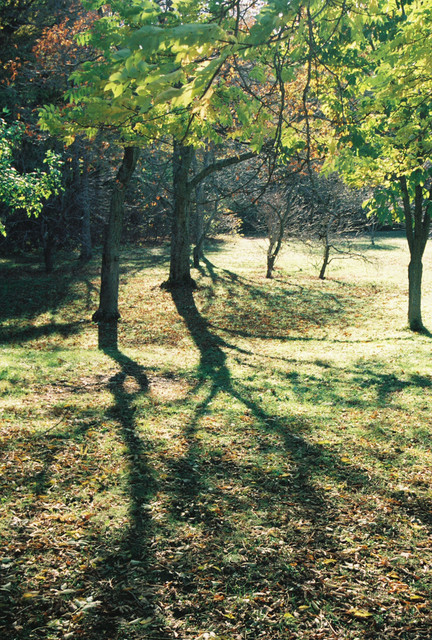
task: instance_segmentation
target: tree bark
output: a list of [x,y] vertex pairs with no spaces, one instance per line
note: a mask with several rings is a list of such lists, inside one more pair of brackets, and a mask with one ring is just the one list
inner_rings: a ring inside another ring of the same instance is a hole
[[412,331],[423,331],[424,327],[422,319],[421,306],[422,293],[421,295],[423,265],[422,260],[429,234],[431,219],[430,209],[431,207],[431,192],[428,198],[424,204],[423,187],[420,185],[416,185],[413,206],[410,201],[409,192],[406,177],[402,176],[399,180],[402,193],[402,200],[404,209],[406,226],[406,231],[410,254],[410,261],[408,269],[409,290],[408,313],[408,320],[409,326]]
[[197,286],[190,274],[190,255],[191,251],[190,232],[190,209],[191,185],[188,179],[194,153],[193,147],[184,145],[180,142],[174,141],[173,168],[173,181],[174,203],[171,244],[170,267],[169,279],[163,286],[169,289],[184,286]]
[[115,178],[111,198],[109,216],[105,229],[102,262],[100,297],[99,307],[92,317],[94,322],[115,322],[120,316],[118,305],[120,244],[122,228],[125,190],[134,172],[139,155],[139,149],[134,147],[125,147],[124,156],[120,167]]
[[[197,270],[200,266],[200,262],[203,256],[204,238],[205,233],[204,228],[204,214],[205,214],[203,202],[204,196],[204,180],[195,187],[195,212],[193,230],[193,240],[194,244],[193,251],[193,265]],[[195,155],[194,169],[196,173],[196,157]],[[206,165],[206,156],[209,154],[205,154],[204,162]]]
[[285,229],[285,224],[286,218],[278,213],[277,228],[274,234],[270,231],[269,234],[269,246],[267,252],[267,267],[266,278],[271,279],[273,274],[275,264],[281,248],[283,240]]
[[321,268],[319,276],[319,279],[324,280],[325,278],[325,274],[329,261],[330,249],[330,245],[326,242],[324,246],[323,262]]
[[409,289],[408,320],[410,329],[414,331],[422,331],[424,328],[422,320],[421,307],[421,292],[423,267],[422,262],[422,255],[416,252],[410,256],[411,258],[408,269]]
[[276,257],[273,255],[267,255],[267,265],[266,278],[271,280],[274,267],[274,265]]
[[193,264],[194,268],[199,269],[200,265],[200,262],[203,257],[203,250],[204,236],[201,236],[196,245],[194,246],[193,251]]

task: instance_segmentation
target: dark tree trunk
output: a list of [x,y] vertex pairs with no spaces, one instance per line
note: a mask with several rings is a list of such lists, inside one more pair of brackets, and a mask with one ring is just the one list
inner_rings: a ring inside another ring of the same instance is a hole
[[190,232],[189,228],[191,187],[188,179],[192,161],[194,156],[194,150],[192,146],[186,146],[179,142],[175,141],[173,159],[173,181],[174,203],[171,244],[170,268],[169,279],[163,286],[169,289],[174,287],[185,286],[195,286],[195,282],[190,275],[190,255],[191,251]]
[[323,262],[321,268],[319,276],[319,279],[324,280],[327,266],[328,266],[330,253],[330,245],[326,242],[324,246]]
[[408,269],[409,289],[408,320],[410,329],[414,331],[419,331],[423,330],[423,326],[421,310],[421,292],[423,267],[422,262],[422,255],[416,252],[410,256],[411,258]]
[[120,316],[118,308],[119,274],[119,259],[123,217],[124,199],[125,190],[134,172],[139,154],[139,149],[126,146],[122,163],[115,178],[111,198],[109,215],[105,230],[102,263],[100,297],[99,308],[92,316],[92,320],[96,322],[112,322],[117,320]]
[[204,224],[204,207],[202,202],[203,198],[203,185],[201,182],[195,189],[196,206],[195,211],[194,239],[195,245],[193,249],[193,266],[198,269],[200,266],[200,261],[203,257],[204,239],[205,235]]
[[423,270],[422,259],[428,238],[429,234],[431,218],[430,210],[431,206],[431,192],[428,199],[424,202],[423,188],[420,184],[415,186],[415,196],[413,206],[411,205],[406,177],[402,176],[399,180],[402,193],[402,197],[405,216],[407,237],[410,253],[410,261],[408,270],[409,288],[408,315],[408,321],[410,329],[414,331],[423,331],[424,327],[422,319],[421,308],[421,297],[422,275]]
[[198,269],[200,266],[200,261],[202,260],[203,256],[203,245],[204,237],[202,236],[194,247],[193,250],[193,264],[194,268]]
[[267,267],[266,278],[271,279],[272,277],[275,261],[276,257],[273,255],[267,255]]

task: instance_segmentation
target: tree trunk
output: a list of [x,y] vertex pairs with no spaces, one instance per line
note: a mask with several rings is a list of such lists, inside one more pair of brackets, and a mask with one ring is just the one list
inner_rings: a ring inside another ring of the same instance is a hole
[[269,246],[267,252],[267,267],[266,278],[271,279],[273,274],[274,266],[280,251],[282,245],[285,229],[285,216],[281,216],[278,212],[277,228],[273,234],[270,230],[269,233]]
[[410,329],[414,331],[420,331],[424,329],[423,325],[421,311],[421,295],[422,273],[423,269],[422,260],[422,255],[417,252],[412,254],[408,269],[409,289],[408,320]]
[[205,236],[204,225],[204,207],[202,202],[203,198],[203,183],[200,183],[195,190],[195,200],[196,198],[195,212],[194,239],[195,245],[193,249],[193,264],[194,268],[199,268],[201,260],[203,256],[204,236]]
[[423,187],[415,184],[414,193],[414,202],[412,207],[410,200],[407,179],[403,175],[399,180],[402,193],[402,199],[405,216],[406,232],[410,255],[410,261],[408,270],[409,290],[408,313],[408,321],[410,329],[414,331],[424,331],[421,312],[421,291],[423,264],[422,259],[429,235],[431,220],[431,211],[432,190],[429,194],[429,198],[424,199]]
[[330,245],[326,242],[324,246],[323,262],[321,268],[319,276],[319,279],[324,280],[325,278],[325,274],[329,261],[330,249]]
[[134,172],[139,154],[139,149],[134,147],[126,147],[121,165],[114,181],[108,220],[105,229],[102,263],[100,297],[99,308],[92,316],[92,320],[96,322],[112,322],[117,320],[120,316],[118,308],[119,274],[119,258],[122,227],[125,190]]
[[195,286],[195,282],[190,275],[190,255],[191,249],[189,224],[191,188],[188,179],[190,169],[194,154],[193,146],[186,146],[175,140],[173,158],[173,177],[174,209],[173,214],[169,279],[163,286],[168,289],[181,286]]
[[203,248],[204,236],[201,236],[196,245],[194,246],[193,251],[193,264],[194,268],[198,269],[200,266],[200,262],[203,257]]
[[266,278],[271,279],[274,267],[276,257],[272,254],[272,255],[267,254],[267,267]]

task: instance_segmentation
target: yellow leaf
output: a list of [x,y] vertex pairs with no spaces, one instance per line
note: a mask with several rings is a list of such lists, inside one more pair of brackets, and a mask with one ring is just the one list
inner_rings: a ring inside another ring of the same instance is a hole
[[351,609],[347,612],[357,618],[368,618],[373,616],[374,615],[370,612],[366,610],[362,609]]
[[29,599],[33,598],[38,597],[39,593],[38,591],[28,591],[24,593],[23,592],[22,598],[25,599]]

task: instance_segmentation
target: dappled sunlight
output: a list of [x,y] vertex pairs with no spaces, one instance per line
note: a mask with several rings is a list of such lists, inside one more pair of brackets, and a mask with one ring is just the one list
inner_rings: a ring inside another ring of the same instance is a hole
[[[2,462],[1,532],[5,540],[6,617],[18,640],[25,640],[39,628],[41,637],[85,637],[89,640],[162,640],[235,637],[245,631],[252,638],[286,639],[288,634],[307,640],[335,637],[350,640],[398,634],[409,624],[417,634],[429,633],[431,584],[428,570],[432,537],[431,453],[432,375],[429,337],[410,334],[403,325],[377,325],[375,311],[386,304],[388,290],[375,283],[319,282],[310,278],[266,281],[226,268],[225,244],[203,266],[196,290],[161,291],[159,270],[140,266],[139,252],[131,259],[123,317],[117,325],[66,324],[60,310],[51,332],[24,322],[19,345],[7,341],[0,379]],[[393,289],[394,300],[403,303],[403,289]]]

